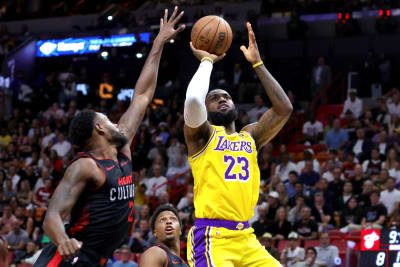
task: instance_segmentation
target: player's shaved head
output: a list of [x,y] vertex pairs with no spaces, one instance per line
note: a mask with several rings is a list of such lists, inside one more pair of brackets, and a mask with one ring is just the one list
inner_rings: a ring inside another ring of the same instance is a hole
[[230,96],[230,95],[226,90],[220,89],[214,89],[210,91],[209,91],[207,95],[207,98],[213,95],[218,94],[226,94]]

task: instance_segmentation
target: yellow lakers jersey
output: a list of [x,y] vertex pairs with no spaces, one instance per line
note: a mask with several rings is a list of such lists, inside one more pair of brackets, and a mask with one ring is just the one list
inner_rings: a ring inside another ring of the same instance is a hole
[[213,133],[203,149],[188,159],[191,166],[194,178],[194,198],[195,214],[196,218],[220,219],[236,221],[246,221],[253,217],[254,209],[259,197],[260,174],[257,161],[257,152],[254,140],[248,132],[243,131],[229,135],[225,132],[225,128],[212,125],[213,129]]

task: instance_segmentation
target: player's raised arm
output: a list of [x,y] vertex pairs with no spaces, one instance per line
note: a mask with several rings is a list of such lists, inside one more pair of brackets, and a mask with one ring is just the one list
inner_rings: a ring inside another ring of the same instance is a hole
[[128,138],[130,144],[143,117],[146,109],[152,100],[156,86],[159,66],[161,56],[164,44],[174,37],[185,28],[185,25],[181,25],[175,30],[175,26],[179,21],[183,15],[183,11],[178,14],[178,8],[175,7],[174,12],[168,20],[168,9],[165,10],[164,17],[160,19],[160,31],[155,39],[151,50],[135,86],[135,90],[132,102],[127,110],[123,115],[118,123],[119,128],[123,131]]
[[93,185],[96,186],[96,180],[90,181],[91,177],[104,177],[104,175],[96,165],[94,161],[90,159],[83,158],[75,162],[67,169],[65,174],[52,197],[46,215],[43,225],[44,230],[52,242],[57,246],[59,254],[63,257],[64,260],[70,260],[78,252],[82,245],[82,242],[68,236],[65,230],[63,221],[70,213],[74,205],[89,182],[93,182]]
[[205,100],[209,89],[210,78],[213,67],[213,64],[222,59],[225,55],[225,54],[218,56],[195,48],[190,42],[190,46],[195,57],[201,62],[198,69],[192,78],[188,86],[186,96],[184,107],[184,118],[185,122],[184,131],[185,137],[188,147],[189,156],[193,155],[202,149],[212,132],[211,126],[207,120],[207,112]]
[[240,48],[247,60],[251,63],[259,78],[272,104],[272,108],[265,112],[261,117],[258,122],[246,126],[242,129],[251,133],[256,143],[257,149],[259,149],[276,135],[282,128],[289,118],[293,109],[289,99],[284,91],[279,84],[268,71],[262,62],[255,38],[255,35],[249,22],[247,22],[247,26],[249,38],[249,47],[241,46]]

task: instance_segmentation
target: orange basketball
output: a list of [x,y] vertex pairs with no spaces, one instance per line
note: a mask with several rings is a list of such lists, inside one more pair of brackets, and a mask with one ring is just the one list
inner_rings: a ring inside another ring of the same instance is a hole
[[193,27],[191,33],[191,39],[193,46],[197,49],[204,50],[208,52],[213,54],[220,55],[226,52],[230,48],[232,41],[232,31],[230,26],[223,18],[213,15],[203,17],[196,22]]

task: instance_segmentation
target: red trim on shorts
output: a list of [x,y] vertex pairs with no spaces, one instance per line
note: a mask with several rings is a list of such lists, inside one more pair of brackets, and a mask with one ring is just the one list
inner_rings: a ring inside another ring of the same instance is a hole
[[62,259],[61,254],[60,256],[58,249],[55,254],[47,265],[47,267],[59,267],[57,266],[61,263]]

